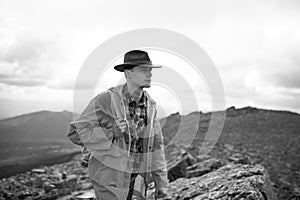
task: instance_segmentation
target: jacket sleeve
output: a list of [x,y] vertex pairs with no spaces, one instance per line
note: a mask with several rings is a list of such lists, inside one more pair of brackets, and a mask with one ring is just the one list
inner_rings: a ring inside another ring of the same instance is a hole
[[75,126],[76,122],[71,122],[68,129],[67,136],[74,144],[81,146],[83,146],[83,145],[82,141],[81,141],[79,136],[77,132],[76,125]]
[[114,123],[114,119],[112,116],[110,98],[110,94],[107,92],[105,92],[100,94],[91,100],[88,105],[80,115],[75,122],[72,122],[71,125],[75,126],[79,137],[82,143],[89,151],[94,150],[107,150],[111,148],[113,135],[112,131],[112,127]]
[[157,188],[166,188],[168,185],[167,171],[167,167],[164,150],[164,144],[163,139],[160,122],[158,120],[156,115],[157,111],[155,110],[154,122],[153,126],[154,130],[154,136],[153,149],[152,168],[153,169],[152,174],[153,177]]

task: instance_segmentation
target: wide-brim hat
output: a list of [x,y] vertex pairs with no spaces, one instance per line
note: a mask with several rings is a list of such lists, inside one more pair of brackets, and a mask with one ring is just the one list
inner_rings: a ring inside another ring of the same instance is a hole
[[149,57],[147,52],[139,50],[133,50],[128,52],[127,52],[124,57],[124,63],[115,66],[114,69],[121,72],[124,72],[125,69],[131,69],[134,67],[139,66],[143,66],[153,68],[160,68],[163,66],[161,65],[153,64]]

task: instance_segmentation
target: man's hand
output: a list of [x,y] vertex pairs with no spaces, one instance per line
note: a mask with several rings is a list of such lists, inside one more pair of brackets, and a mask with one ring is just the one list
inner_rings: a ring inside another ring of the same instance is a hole
[[125,130],[126,126],[127,126],[126,122],[123,118],[120,118],[116,119],[112,129],[113,129],[114,138],[115,137],[120,137]]

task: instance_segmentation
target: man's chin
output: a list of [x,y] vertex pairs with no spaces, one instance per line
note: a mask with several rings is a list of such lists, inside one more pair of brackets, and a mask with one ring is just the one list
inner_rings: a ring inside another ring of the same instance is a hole
[[145,84],[140,87],[142,88],[150,88],[151,86],[150,82],[149,84]]

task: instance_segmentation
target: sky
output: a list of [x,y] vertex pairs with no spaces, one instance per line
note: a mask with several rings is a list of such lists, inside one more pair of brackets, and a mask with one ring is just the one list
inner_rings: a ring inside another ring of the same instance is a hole
[[[296,0],[216,0],[206,1],[196,0],[184,1],[180,0],[148,1],[135,0],[127,1],[121,1],[46,0],[42,1],[34,0],[21,1],[13,0],[0,0],[0,118],[4,118],[42,110],[60,111],[65,110],[73,111],[73,99],[74,85],[79,72],[85,60],[98,46],[112,37],[127,31],[144,28],[157,28],[175,31],[188,37],[200,45],[214,63],[222,81],[225,93],[226,107],[234,106],[238,108],[248,106],[278,110],[287,110],[300,113],[300,1]],[[191,69],[188,63],[171,53],[151,50],[149,54],[154,63],[161,63],[175,69],[174,77],[164,76],[171,84],[169,88],[167,84],[160,85],[158,80],[149,91],[158,104],[159,116],[163,116],[180,111],[183,115],[196,110],[208,111],[213,110],[209,88],[201,77],[193,76],[193,71],[181,69]],[[99,78],[98,85],[94,95],[125,80],[122,74],[111,70],[114,64],[118,64],[123,61],[120,54],[118,58],[112,63],[105,77]],[[188,101],[177,98],[182,95],[189,99],[191,94],[189,87],[196,97],[197,105],[189,106]],[[175,78],[179,73],[188,86],[177,84]],[[153,78],[168,74],[168,70],[159,72],[153,70]]]

